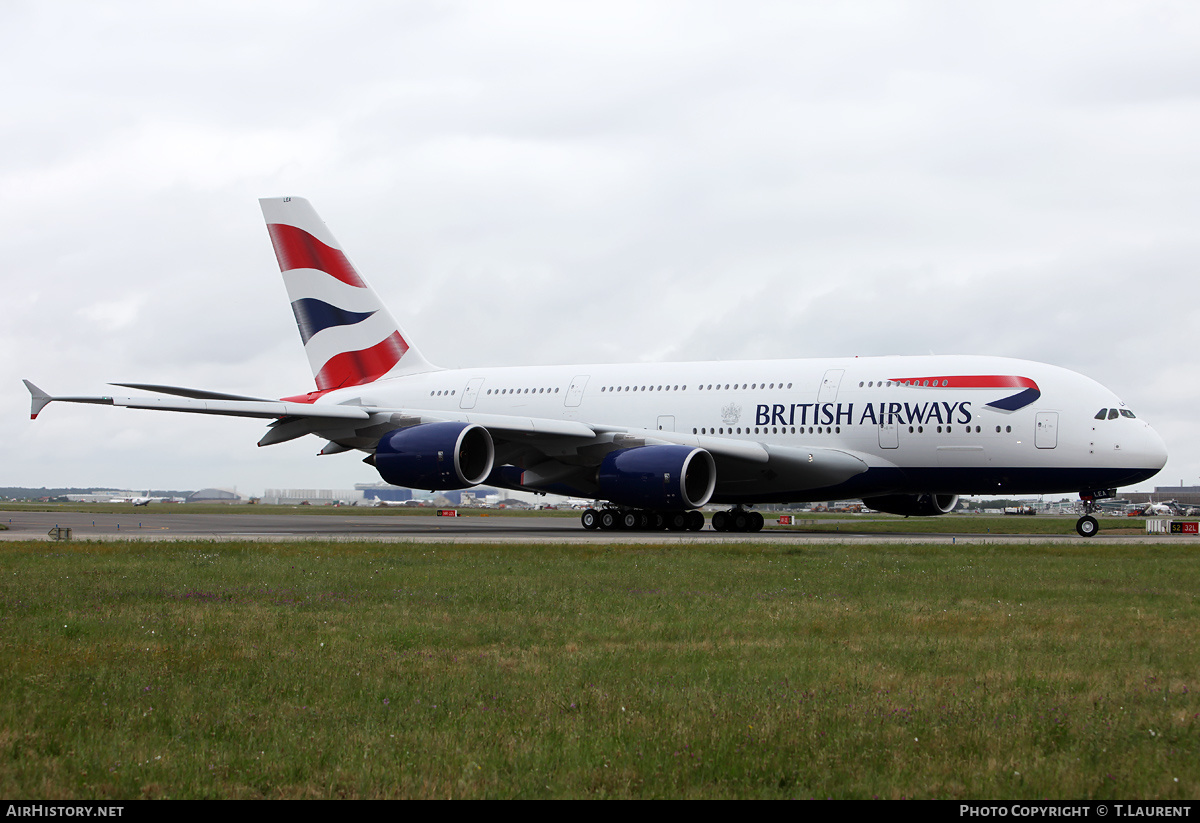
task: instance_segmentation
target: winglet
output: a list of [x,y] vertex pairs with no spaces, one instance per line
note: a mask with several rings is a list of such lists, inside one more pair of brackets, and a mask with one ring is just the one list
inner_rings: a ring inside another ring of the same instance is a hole
[[33,383],[26,379],[22,381],[31,394],[31,409],[30,420],[35,419],[42,409],[54,399],[47,394]]

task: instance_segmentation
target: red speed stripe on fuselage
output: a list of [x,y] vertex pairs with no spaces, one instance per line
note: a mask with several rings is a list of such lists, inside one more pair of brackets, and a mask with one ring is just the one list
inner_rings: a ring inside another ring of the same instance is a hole
[[987,389],[1020,389],[1017,393],[994,400],[986,404],[990,408],[1006,412],[1013,412],[1026,407],[1040,398],[1040,390],[1035,382],[1030,378],[1012,375],[958,375],[956,376],[934,376],[914,378],[901,378],[892,380],[902,386],[920,388]]
[[360,288],[367,288],[366,284],[358,274],[342,251],[331,247],[301,229],[285,224],[268,224],[268,229],[281,271],[304,268],[320,270],[349,285]]
[[893,382],[912,387],[925,388],[1009,388],[1038,389],[1037,384],[1030,378],[1012,375],[949,375],[902,378],[891,378]]
[[409,348],[397,330],[378,344],[367,349],[340,353],[329,359],[315,377],[318,388],[321,391],[349,386],[361,385],[372,382],[392,369]]

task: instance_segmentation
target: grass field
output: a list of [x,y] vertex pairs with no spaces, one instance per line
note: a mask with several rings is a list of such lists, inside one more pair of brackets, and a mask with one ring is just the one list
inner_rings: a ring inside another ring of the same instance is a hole
[[1200,790],[1200,556],[1184,546],[1128,546],[1082,541],[1050,546],[549,546],[478,546],[336,543],[9,543],[0,548],[0,795],[30,798],[253,797],[699,797],[1195,798]]

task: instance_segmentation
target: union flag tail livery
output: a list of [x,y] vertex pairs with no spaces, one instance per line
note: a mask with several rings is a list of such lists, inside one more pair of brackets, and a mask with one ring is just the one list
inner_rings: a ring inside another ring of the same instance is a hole
[[[153,383],[114,384],[157,394],[151,397],[53,396],[27,380],[33,418],[52,401],[260,418],[269,426],[257,445],[269,446],[312,436],[322,439],[321,455],[358,451],[386,483],[421,490],[454,490],[484,484],[505,489],[605,501],[581,514],[585,529],[700,529],[707,523],[700,509],[713,503],[731,506],[710,519],[717,531],[757,531],[764,521],[755,504],[861,499],[872,509],[903,515],[934,516],[953,511],[961,494],[1006,495],[1079,492],[1084,513],[1075,526],[1084,537],[1096,534],[1095,502],[1156,474],[1167,461],[1166,447],[1156,431],[1105,387],[1073,371],[1033,361],[977,356],[881,357],[437,368],[418,352],[306,200],[288,196],[260,202],[318,391],[275,399]],[[537,318],[563,336],[579,333],[570,315]]]
[[291,197],[260,199],[260,204],[290,300],[297,325],[319,391],[365,385],[379,379],[434,370],[406,338],[386,307],[344,254],[341,247],[307,200]]

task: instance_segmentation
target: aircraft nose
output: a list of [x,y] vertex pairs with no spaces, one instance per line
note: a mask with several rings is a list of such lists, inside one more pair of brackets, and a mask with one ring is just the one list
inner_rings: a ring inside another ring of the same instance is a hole
[[1138,456],[1142,459],[1144,467],[1158,470],[1164,467],[1168,457],[1167,449],[1164,441],[1154,428],[1147,424],[1142,435],[1139,439],[1138,446]]

